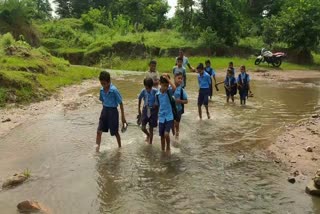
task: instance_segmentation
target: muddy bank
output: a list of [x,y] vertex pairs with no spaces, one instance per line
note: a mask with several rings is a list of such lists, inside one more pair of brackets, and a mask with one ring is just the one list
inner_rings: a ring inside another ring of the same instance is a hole
[[300,175],[309,176],[307,177],[313,176],[316,171],[320,168],[320,114],[315,114],[312,118],[294,125],[286,126],[286,131],[278,137],[274,143],[270,145],[269,150],[276,158],[280,162],[285,163],[289,167],[292,172],[298,171]]
[[250,77],[251,75],[254,80],[265,80],[265,79],[269,80],[282,81],[291,81],[307,79],[313,79],[317,78],[320,79],[320,71],[314,70],[305,71],[297,70],[283,71],[282,69],[281,71],[273,70],[261,69],[259,70],[249,71]]

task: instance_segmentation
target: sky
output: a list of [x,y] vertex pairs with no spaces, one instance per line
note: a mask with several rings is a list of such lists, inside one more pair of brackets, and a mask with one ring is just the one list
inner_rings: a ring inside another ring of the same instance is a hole
[[[173,17],[175,12],[175,8],[177,4],[177,0],[167,0],[170,7],[171,7],[168,13],[167,12],[167,17],[169,18]],[[49,2],[50,2],[53,9],[54,12],[55,10],[55,4],[53,4],[53,0],[49,0]],[[55,14],[53,11],[53,15],[55,16]]]
[[177,6],[177,0],[168,0],[168,3],[171,8],[168,13],[167,16],[169,18],[173,17],[174,16],[175,8],[176,4]]

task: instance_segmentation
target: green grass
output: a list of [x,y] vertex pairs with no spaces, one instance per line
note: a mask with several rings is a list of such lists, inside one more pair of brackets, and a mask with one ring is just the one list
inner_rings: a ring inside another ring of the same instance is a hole
[[[271,70],[307,70],[316,69],[316,65],[312,66],[306,65],[299,65],[291,63],[284,61],[280,68],[273,68],[272,65],[269,66],[265,63],[258,66],[254,65],[255,58],[253,57],[247,59],[243,58],[235,57],[189,57],[189,61],[192,66],[195,67],[201,62],[204,63],[206,59],[210,59],[212,67],[215,69],[222,70],[227,68],[229,62],[232,61],[237,69],[242,65],[246,66],[248,70],[266,69]],[[111,69],[125,70],[142,71],[146,71],[148,68],[148,64],[151,59],[118,59],[118,63],[112,65]],[[175,59],[168,57],[163,57],[161,58],[156,58],[157,62],[157,70],[160,72],[167,72],[171,73],[173,67],[175,63]]]

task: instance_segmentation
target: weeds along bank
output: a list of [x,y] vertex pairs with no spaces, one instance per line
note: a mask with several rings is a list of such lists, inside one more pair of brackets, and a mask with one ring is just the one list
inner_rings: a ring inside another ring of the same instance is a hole
[[0,35],[0,106],[2,107],[9,103],[16,103],[21,104],[39,101],[48,98],[57,88],[79,82],[84,79],[96,76],[99,73],[94,69],[83,67],[79,68],[70,65],[68,61],[53,56],[43,48],[34,48],[24,41],[17,41],[13,39],[12,35],[8,33],[4,35]]

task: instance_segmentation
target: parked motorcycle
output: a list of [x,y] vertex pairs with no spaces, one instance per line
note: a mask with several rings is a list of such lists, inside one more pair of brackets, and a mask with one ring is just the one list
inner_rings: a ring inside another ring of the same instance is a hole
[[255,65],[259,65],[262,62],[268,62],[266,63],[271,64],[275,67],[279,67],[282,63],[282,59],[287,55],[283,52],[279,52],[273,53],[270,51],[269,51],[264,48],[262,48],[261,53],[256,59],[255,61]]

